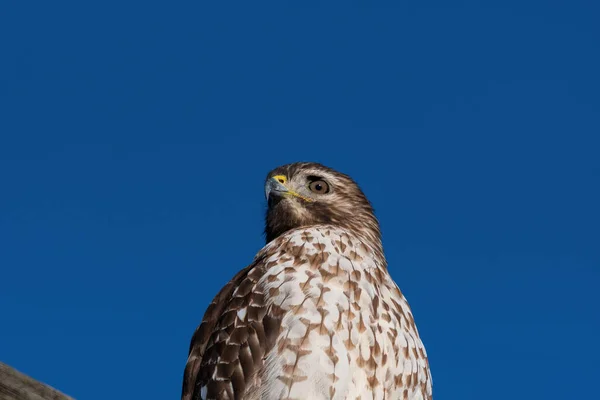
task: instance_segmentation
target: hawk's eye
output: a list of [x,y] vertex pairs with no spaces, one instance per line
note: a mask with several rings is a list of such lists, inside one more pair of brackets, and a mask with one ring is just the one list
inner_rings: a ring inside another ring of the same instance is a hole
[[309,185],[309,189],[314,193],[320,194],[324,194],[329,192],[329,185],[323,180],[318,180],[311,182]]

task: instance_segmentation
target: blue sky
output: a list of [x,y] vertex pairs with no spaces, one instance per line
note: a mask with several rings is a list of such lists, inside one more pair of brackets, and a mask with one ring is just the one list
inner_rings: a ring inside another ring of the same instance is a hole
[[591,1],[502,1],[376,2],[347,2],[322,6],[314,2],[267,2],[247,4],[194,2],[9,2],[0,8],[0,311],[0,360],[79,399],[134,398],[155,399],[178,398],[189,339],[212,296],[263,246],[263,178],[275,165],[302,160],[318,161],[354,176],[372,201],[381,220],[390,272],[408,298],[429,353],[436,399],[567,399],[592,397],[599,368],[600,196],[600,44],[599,6]]

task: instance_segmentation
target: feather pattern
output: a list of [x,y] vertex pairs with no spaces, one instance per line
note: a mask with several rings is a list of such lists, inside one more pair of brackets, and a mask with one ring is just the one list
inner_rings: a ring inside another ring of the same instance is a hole
[[425,349],[421,341],[408,303],[387,272],[385,261],[376,256],[378,252],[344,229],[324,225],[292,230],[268,244],[258,255],[253,264],[242,271],[215,297],[193,339],[185,375],[183,400],[213,399],[432,399],[431,377]]

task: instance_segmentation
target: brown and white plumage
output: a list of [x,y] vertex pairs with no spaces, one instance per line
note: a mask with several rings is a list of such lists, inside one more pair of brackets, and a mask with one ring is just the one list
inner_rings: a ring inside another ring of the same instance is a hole
[[236,275],[212,301],[192,339],[189,356],[184,375],[182,399],[402,399],[423,400],[432,399],[431,377],[426,354],[408,304],[389,274],[382,249],[378,224],[370,204],[358,186],[347,176],[316,163],[296,163],[277,168],[269,174],[266,185],[269,204],[266,228],[267,244],[257,255],[252,263]]

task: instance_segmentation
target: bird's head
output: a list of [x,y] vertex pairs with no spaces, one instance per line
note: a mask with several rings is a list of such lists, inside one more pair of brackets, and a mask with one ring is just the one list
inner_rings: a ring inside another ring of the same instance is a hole
[[370,203],[360,188],[349,176],[317,163],[306,163],[302,162],[285,165],[272,170],[267,177],[265,185],[265,192],[268,204],[265,229],[267,242],[294,228],[326,224],[348,229],[375,245],[380,246],[380,235],[379,226]]

